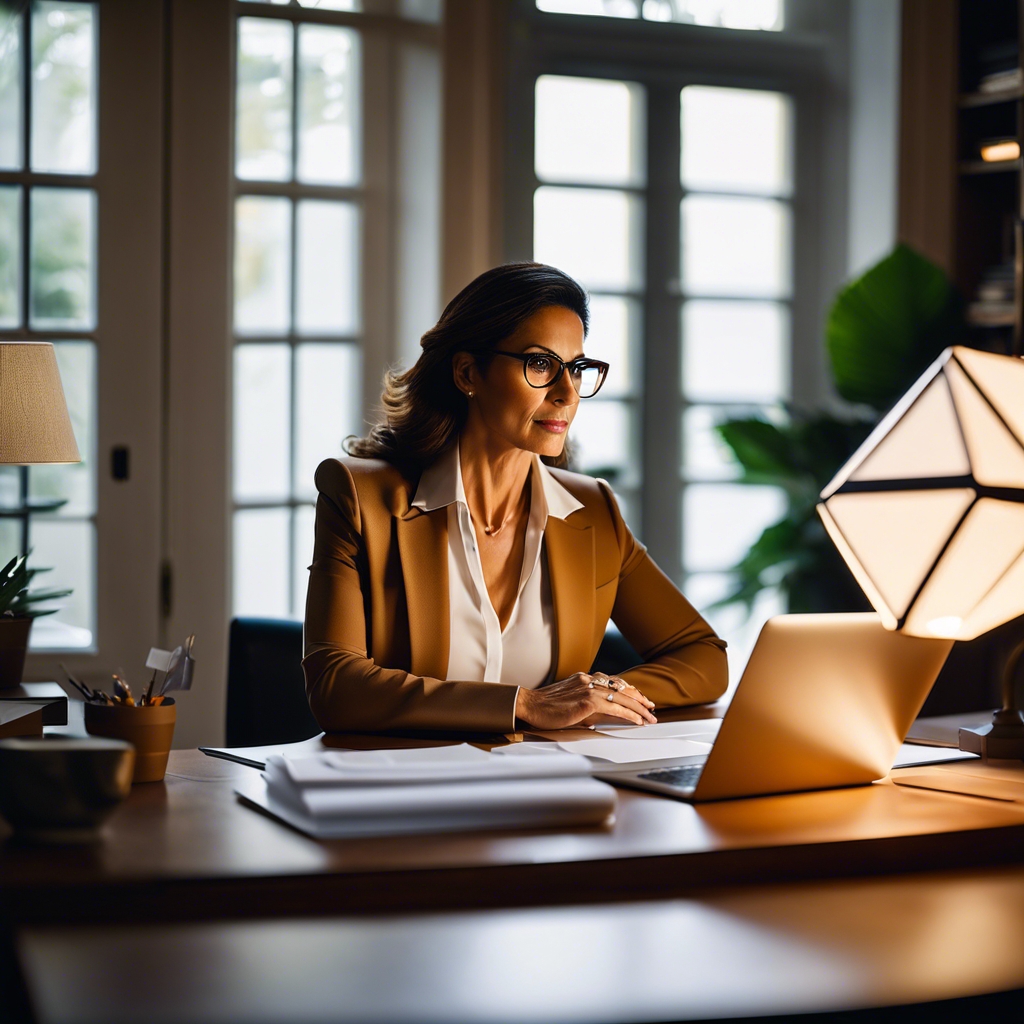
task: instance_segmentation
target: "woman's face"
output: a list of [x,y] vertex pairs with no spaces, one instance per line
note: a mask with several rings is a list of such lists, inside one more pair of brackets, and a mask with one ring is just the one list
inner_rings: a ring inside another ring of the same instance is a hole
[[[545,456],[557,457],[563,450],[568,430],[577,410],[579,398],[566,371],[553,386],[537,388],[530,386],[525,378],[523,360],[494,355],[484,376],[470,355],[460,352],[454,363],[456,384],[466,393],[474,392],[469,401],[469,427],[484,426],[486,431],[510,446]],[[584,326],[577,314],[563,307],[546,307],[530,317],[517,332],[498,346],[499,351],[518,353],[550,353],[567,363],[583,355]]]

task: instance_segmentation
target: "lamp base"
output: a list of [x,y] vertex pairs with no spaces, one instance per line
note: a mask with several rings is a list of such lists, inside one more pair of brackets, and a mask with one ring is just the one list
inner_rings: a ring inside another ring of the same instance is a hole
[[981,755],[982,759],[1024,760],[1024,713],[1017,709],[1005,708],[994,713],[992,723],[974,729],[960,728],[959,733],[959,749]]

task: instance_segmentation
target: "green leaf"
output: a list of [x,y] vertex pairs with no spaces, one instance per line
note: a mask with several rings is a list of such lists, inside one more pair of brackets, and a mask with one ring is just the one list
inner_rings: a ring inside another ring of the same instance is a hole
[[963,333],[962,303],[941,269],[902,243],[887,257],[841,291],[829,315],[826,330],[826,344],[837,392],[849,401],[866,404],[881,412],[887,410],[944,348],[959,341]]

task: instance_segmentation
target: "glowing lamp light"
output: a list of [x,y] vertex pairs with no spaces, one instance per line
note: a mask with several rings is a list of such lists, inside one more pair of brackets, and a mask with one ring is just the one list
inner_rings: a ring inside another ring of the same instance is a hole
[[1000,162],[1018,159],[1021,154],[1020,143],[1015,140],[999,140],[981,145],[980,150],[981,159],[985,162]]
[[[1024,360],[955,346],[944,351],[870,435],[822,492],[818,512],[830,536],[886,627],[916,636],[970,640],[1024,613]],[[1014,671],[1024,652],[1024,641],[1008,657],[1003,673],[1003,709],[995,713],[993,724],[977,730],[960,729],[960,748],[996,758],[1024,758],[1024,716],[1015,704]]]
[[887,627],[915,635],[969,640],[1024,612],[1024,360],[958,347],[946,350],[875,429],[822,493],[818,510],[827,531]]

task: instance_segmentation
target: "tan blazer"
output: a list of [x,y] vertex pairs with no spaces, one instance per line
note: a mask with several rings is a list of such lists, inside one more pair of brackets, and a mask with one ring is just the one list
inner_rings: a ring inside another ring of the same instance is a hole
[[[306,689],[312,711],[324,731],[369,731],[425,729],[507,732],[514,730],[515,686],[479,681],[446,681],[449,647],[447,508],[426,512],[409,507],[417,486],[387,462],[348,458],[323,461],[314,476],[319,495],[304,629]],[[564,519],[548,518],[545,535],[557,641],[556,680],[591,668],[610,616],[646,661],[622,675],[661,707],[711,701],[723,694],[727,683],[725,645],[639,545],[624,523],[607,483],[585,476],[552,469],[559,482],[585,506]]]

